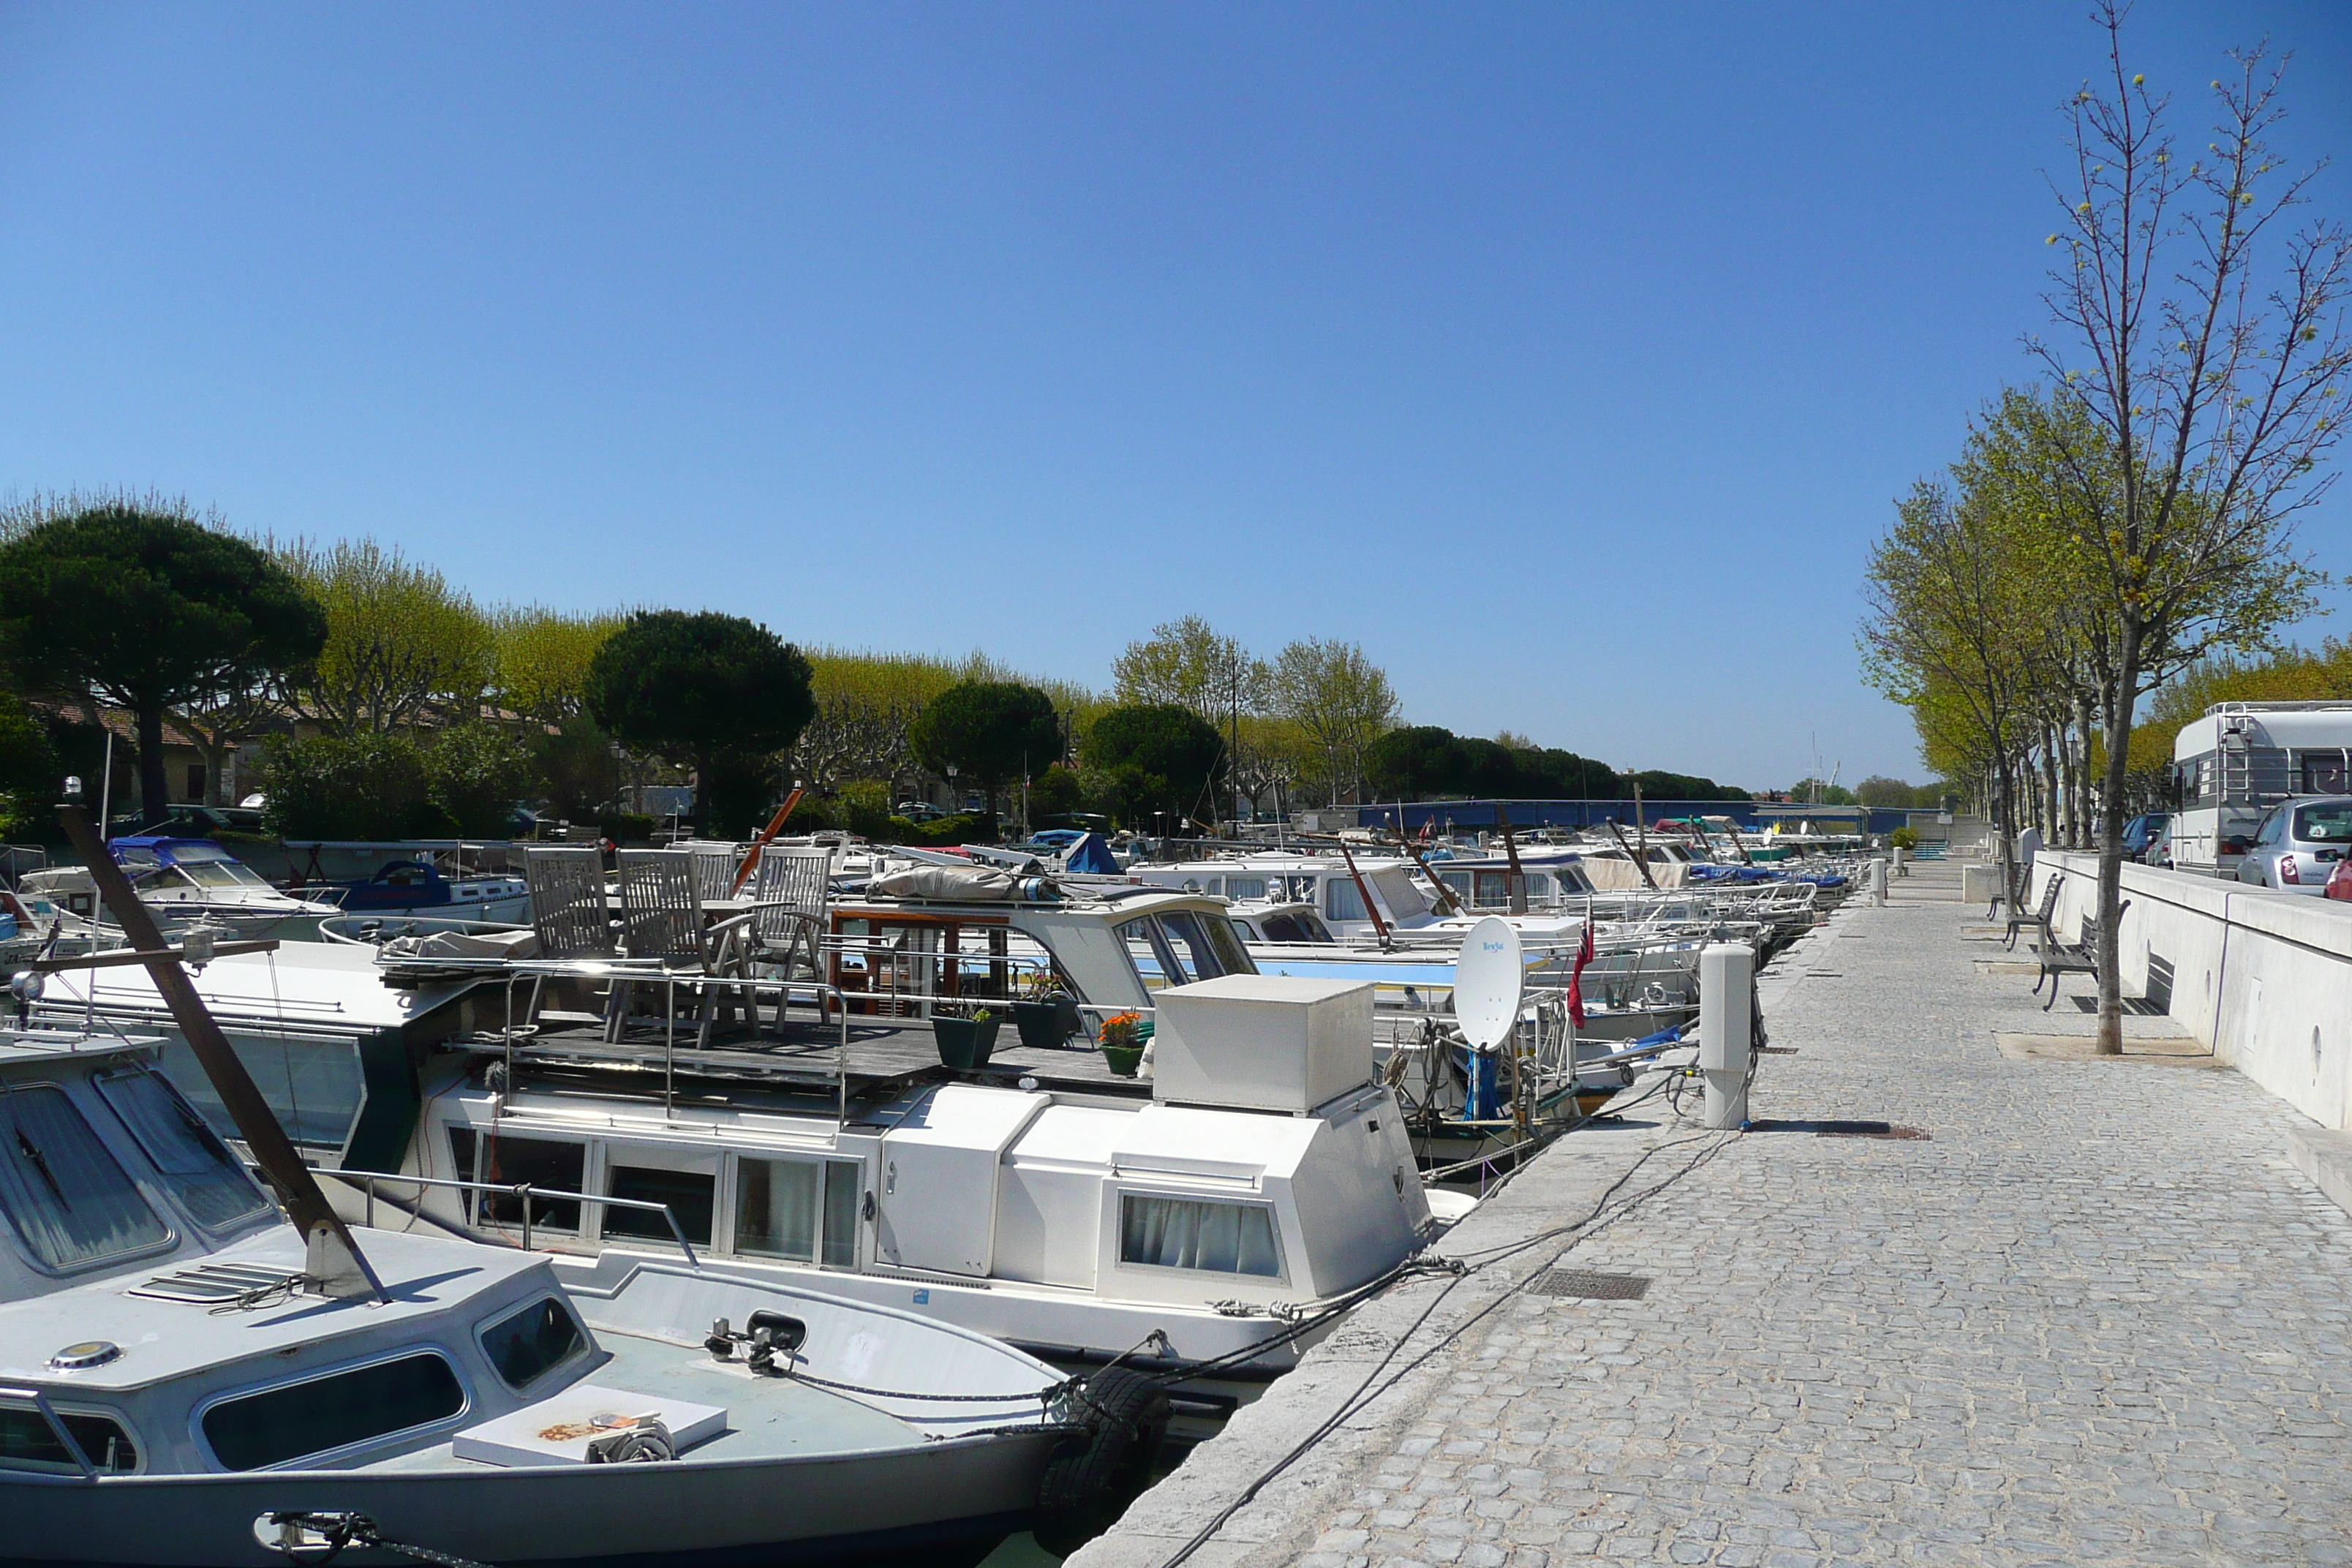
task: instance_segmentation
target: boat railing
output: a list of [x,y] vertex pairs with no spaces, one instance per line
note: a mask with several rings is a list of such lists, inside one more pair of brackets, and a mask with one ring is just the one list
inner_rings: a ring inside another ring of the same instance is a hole
[[663,1216],[690,1268],[699,1271],[699,1259],[669,1205],[654,1201],[549,1190],[526,1183],[509,1184],[342,1169],[326,1173],[362,1187],[364,1194],[363,1225],[373,1229],[375,1222],[376,1183],[383,1181],[415,1186],[443,1188],[516,1197],[522,1201],[521,1247],[534,1251],[531,1201],[595,1205],[658,1213]]
[[[604,980],[618,987],[658,989],[661,994],[663,1096],[666,1116],[674,1109],[681,990],[698,1015],[685,1026],[698,1041],[713,1008],[723,1004],[743,1005],[756,1022],[760,1002],[764,996],[773,1003],[779,1026],[794,1000],[806,1000],[815,1006],[821,1025],[829,1015],[839,1019],[835,1068],[837,1126],[846,1125],[849,1086],[849,1001],[853,994],[822,981],[665,968],[656,960],[520,960],[504,962],[506,1025],[496,1032],[508,1056],[510,1073],[514,1051],[544,1042],[538,1021],[546,982],[552,980]],[[608,1000],[605,1022],[616,1045],[625,1001],[616,994]],[[532,986],[530,1003],[518,1009],[516,989],[527,982]]]

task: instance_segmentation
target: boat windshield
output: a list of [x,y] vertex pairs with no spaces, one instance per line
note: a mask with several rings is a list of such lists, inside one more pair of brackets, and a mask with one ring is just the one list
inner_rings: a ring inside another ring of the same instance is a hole
[[178,868],[184,875],[202,889],[269,889],[269,884],[248,868],[233,860],[223,858],[218,860],[182,861]]

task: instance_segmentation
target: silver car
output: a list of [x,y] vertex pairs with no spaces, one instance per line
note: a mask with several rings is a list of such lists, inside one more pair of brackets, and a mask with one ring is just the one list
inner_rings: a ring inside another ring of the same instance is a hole
[[2352,848],[2352,795],[2306,797],[2287,801],[2273,808],[2262,820],[2236,872],[2240,881],[2263,887],[2320,896],[2332,872]]

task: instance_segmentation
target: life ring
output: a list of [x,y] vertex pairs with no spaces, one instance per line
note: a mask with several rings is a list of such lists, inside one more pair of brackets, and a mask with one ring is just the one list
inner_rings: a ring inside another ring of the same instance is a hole
[[1113,1525],[1144,1489],[1170,1425],[1171,1406],[1167,1391],[1150,1379],[1128,1368],[1108,1367],[1088,1376],[1066,1395],[1064,1412],[1076,1429],[1066,1435],[1048,1463],[1040,1482],[1033,1532],[1040,1546],[1057,1556],[1067,1555]]

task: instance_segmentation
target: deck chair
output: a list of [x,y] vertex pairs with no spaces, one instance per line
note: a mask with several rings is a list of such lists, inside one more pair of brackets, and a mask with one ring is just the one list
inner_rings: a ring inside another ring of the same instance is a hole
[[[525,869],[540,958],[556,960],[607,960],[615,954],[601,850],[592,847],[532,847],[525,849]],[[542,975],[533,981],[527,1016],[541,1024],[599,1024],[607,1018],[604,1013],[544,1009],[541,1005],[548,980]],[[580,990],[582,983],[563,980],[558,989]]]
[[[2096,973],[2098,969],[2100,928],[2095,910],[2085,916],[2081,942],[2074,944],[2061,943],[2045,925],[2043,941],[2033,947],[2042,968],[2033,991],[2038,994],[2045,978],[2050,984],[2050,994],[2043,1006],[2046,1013],[2055,1002],[2058,977],[2066,973]],[[2130,906],[2131,900],[2126,900],[2118,910],[2118,925]]]
[[743,854],[737,845],[726,841],[688,840],[672,847],[692,855],[698,892],[705,905],[721,902],[735,896],[736,880],[743,863]]
[[797,952],[804,955],[821,975],[818,954],[829,911],[832,855],[830,849],[770,847],[764,850],[752,884],[755,905],[751,930],[754,946],[766,961],[782,963],[788,969]]
[[2045,887],[2042,901],[2033,914],[2013,911],[2008,922],[2003,940],[2005,948],[2012,950],[2020,931],[2028,928],[2038,928],[2045,942],[2055,942],[2052,923],[2063,879],[2063,875],[2053,874]]

